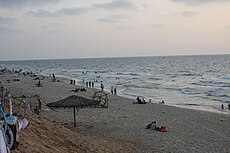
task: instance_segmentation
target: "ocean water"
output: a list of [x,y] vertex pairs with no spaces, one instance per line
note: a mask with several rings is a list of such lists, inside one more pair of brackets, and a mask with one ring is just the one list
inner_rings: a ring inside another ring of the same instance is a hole
[[[179,56],[157,57],[135,57],[113,58],[67,59],[43,60],[11,61],[0,61],[0,69],[4,68],[27,71],[33,71],[33,72],[48,76],[53,73],[57,76],[74,79],[78,80],[78,84],[84,85],[86,81],[95,82],[95,87],[100,88],[101,81],[105,86],[106,90],[110,91],[111,86],[116,87],[118,95],[124,96],[133,99],[138,96],[144,97],[148,102],[150,98],[152,102],[157,103],[164,99],[166,105],[209,111],[230,114],[230,110],[227,110],[227,106],[230,102],[230,55],[206,55],[204,56]],[[223,111],[220,104],[224,104],[225,108]]]

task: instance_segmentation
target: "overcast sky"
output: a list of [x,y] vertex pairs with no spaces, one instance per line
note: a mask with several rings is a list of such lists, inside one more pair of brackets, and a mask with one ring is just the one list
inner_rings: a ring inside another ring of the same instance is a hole
[[0,0],[0,60],[36,59],[53,58],[79,58],[139,56],[183,55],[210,54],[230,54],[230,0]]

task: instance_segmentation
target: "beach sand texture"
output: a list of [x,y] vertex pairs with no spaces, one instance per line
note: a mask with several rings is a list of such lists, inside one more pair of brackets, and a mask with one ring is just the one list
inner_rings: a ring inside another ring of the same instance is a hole
[[[87,91],[73,92],[73,89],[82,87],[75,85],[70,85],[67,79],[58,78],[59,82],[52,82],[51,78],[47,77],[41,81],[43,87],[37,87],[38,80],[33,80],[34,77],[10,74],[0,75],[0,80],[5,86],[13,91],[17,96],[24,95],[31,97],[37,94],[42,100],[42,111],[40,116],[34,115],[30,126],[22,132],[21,137],[20,145],[19,149],[13,152],[22,152],[28,148],[27,152],[61,152],[138,152],[142,153],[151,152],[217,152],[226,153],[230,152],[230,116],[225,114],[215,113],[179,108],[165,105],[149,103],[144,105],[132,104],[133,100],[114,95],[109,94],[109,108],[81,108],[77,114],[77,127],[73,128],[73,111],[68,109],[58,109],[54,111],[45,106],[47,103],[54,102],[72,95],[78,95],[92,99],[91,98],[96,90],[91,88],[86,88]],[[168,133],[145,129],[146,125],[154,120],[157,121],[157,126],[165,125],[168,129]],[[66,150],[57,149],[62,146]],[[11,81],[16,78],[21,81]],[[48,123],[44,126],[40,123]],[[8,84],[6,80],[11,80]]]

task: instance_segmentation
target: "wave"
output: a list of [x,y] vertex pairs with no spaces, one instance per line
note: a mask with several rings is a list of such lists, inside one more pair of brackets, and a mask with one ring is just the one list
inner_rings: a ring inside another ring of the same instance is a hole
[[192,83],[194,85],[207,86],[222,87],[230,87],[230,83],[219,82],[207,81],[202,81],[198,82]]
[[163,80],[160,78],[150,77],[149,80]]
[[205,99],[207,99],[220,102],[225,103],[230,103],[230,95],[229,95],[225,93],[220,93],[224,91],[219,89],[213,90],[201,90],[189,88],[181,88],[183,89],[178,89],[182,94],[187,95],[191,95]]
[[230,80],[230,76],[220,76],[222,77],[218,77],[221,79]]
[[202,93],[199,91],[194,91],[193,89],[189,88],[183,88],[178,90],[182,91],[180,92],[186,95],[194,95]]
[[115,74],[118,75],[127,75],[134,76],[138,76],[138,74],[134,73],[123,73],[119,72]]
[[124,83],[115,83],[116,86],[120,86],[124,85]]
[[109,73],[113,71],[110,70],[101,70],[95,71],[94,69],[95,72],[93,73]]
[[220,89],[216,90],[198,90],[190,88],[183,88],[181,89],[177,89],[182,93],[186,95],[195,95],[202,94],[209,97],[215,97],[220,98],[224,99],[222,98],[230,99],[230,95],[229,95],[225,93],[220,93],[221,91]]
[[139,85],[135,84],[124,84],[123,86],[127,88],[136,88],[149,89],[154,89],[158,88],[158,85],[160,85],[156,83],[152,83],[148,85],[144,85],[138,84]]
[[225,103],[229,103],[230,101],[230,96],[226,94],[212,93],[211,91],[210,93],[206,93],[206,98],[216,101],[219,101]]
[[165,75],[176,77],[177,76],[203,76],[201,74],[189,73],[180,73],[176,74],[172,73],[169,73]]
[[173,91],[178,91],[178,88],[174,87],[161,87],[161,89]]
[[197,74],[189,73],[184,73],[179,75],[183,76],[197,76]]
[[124,91],[121,91],[121,94],[125,96],[125,97],[132,98],[137,97],[137,94]]
[[193,103],[186,103],[182,104],[180,103],[175,105],[189,106],[201,106],[201,105]]
[[223,103],[230,103],[229,97],[228,99],[227,99],[219,97],[203,96],[200,96],[200,98],[207,99],[220,102]]
[[230,98],[230,96],[226,94],[222,94],[214,93],[208,93],[207,96],[216,97]]

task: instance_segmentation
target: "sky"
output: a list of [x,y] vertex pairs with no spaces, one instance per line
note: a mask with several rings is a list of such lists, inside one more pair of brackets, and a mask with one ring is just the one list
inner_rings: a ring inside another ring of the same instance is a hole
[[110,57],[156,56],[186,55],[221,54],[230,54],[230,0],[0,0],[0,60],[44,59],[67,58],[87,58]]

